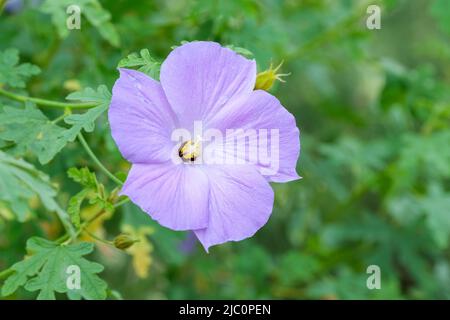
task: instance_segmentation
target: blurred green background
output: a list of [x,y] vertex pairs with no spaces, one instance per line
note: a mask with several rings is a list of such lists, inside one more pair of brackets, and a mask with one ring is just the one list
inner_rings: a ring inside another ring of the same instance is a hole
[[[92,227],[91,232],[110,240],[121,231],[128,230],[143,239],[139,244],[124,252],[98,242],[96,253],[91,259],[104,265],[103,278],[126,299],[272,298],[279,299],[450,299],[450,125],[450,0],[403,0],[376,1],[348,0],[211,0],[127,1],[65,0],[35,1],[9,1],[0,18],[0,51],[11,47],[19,49],[22,60],[38,65],[43,71],[27,85],[29,95],[61,101],[72,90],[105,83],[110,89],[118,75],[116,68],[118,60],[145,47],[160,61],[181,41],[210,40],[246,48],[253,53],[260,71],[284,60],[282,71],[291,73],[285,84],[278,83],[271,91],[296,118],[301,132],[302,147],[298,167],[302,180],[284,184],[273,184],[276,194],[271,220],[250,240],[213,247],[207,255],[191,235],[162,228],[129,203]],[[24,257],[26,240],[33,235],[54,239],[63,232],[57,219],[38,207],[25,223],[18,222],[3,210],[0,214],[0,271]],[[26,159],[48,174],[59,187],[58,199],[64,208],[70,196],[78,192],[80,187],[66,177],[68,167],[89,166],[92,171],[97,170],[77,143],[72,143],[49,164],[41,166],[31,154]],[[105,114],[87,139],[99,158],[112,172],[127,171],[128,165],[121,157],[110,135]],[[83,16],[81,30],[68,31],[59,22],[68,4],[92,5],[91,16]],[[381,30],[368,30],[366,7],[377,3],[381,8]],[[366,268],[373,264],[381,267],[381,290],[368,290]],[[34,298],[33,294],[21,289],[12,298]],[[110,189],[115,186],[99,171],[96,176]],[[88,217],[93,209],[86,205],[82,213]]]

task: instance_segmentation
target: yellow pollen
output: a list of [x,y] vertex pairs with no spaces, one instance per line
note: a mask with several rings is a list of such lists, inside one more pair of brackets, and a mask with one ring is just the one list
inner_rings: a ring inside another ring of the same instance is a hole
[[182,144],[178,151],[178,153],[181,159],[186,162],[192,162],[196,160],[200,153],[200,145],[201,145],[199,140],[195,141],[191,140],[188,140]]

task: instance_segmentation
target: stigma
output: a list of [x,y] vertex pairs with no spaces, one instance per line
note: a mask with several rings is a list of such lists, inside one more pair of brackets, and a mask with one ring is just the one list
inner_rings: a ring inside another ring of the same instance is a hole
[[200,149],[201,145],[200,140],[192,141],[194,140],[189,140],[187,141],[183,142],[178,151],[178,154],[181,159],[186,162],[192,162],[196,160],[200,154]]

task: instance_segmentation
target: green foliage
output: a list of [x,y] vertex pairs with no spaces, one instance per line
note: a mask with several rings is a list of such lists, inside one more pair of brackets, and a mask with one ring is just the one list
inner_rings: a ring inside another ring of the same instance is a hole
[[87,168],[83,168],[79,169],[75,168],[70,168],[67,173],[69,178],[80,184],[83,188],[82,190],[70,198],[67,210],[73,224],[79,229],[81,220],[80,215],[80,207],[84,200],[89,196],[90,197],[89,204],[98,204],[103,208],[110,211],[114,210],[112,201],[114,200],[116,191],[113,191],[109,196],[105,189],[104,185],[98,182],[96,175]]
[[68,18],[67,9],[70,6],[77,6],[80,8],[80,12],[87,20],[91,25],[95,27],[102,37],[112,45],[115,46],[120,46],[120,37],[115,27],[111,22],[111,14],[103,8],[98,0],[45,0],[41,5],[40,10],[45,13],[50,14],[52,21],[56,28],[60,37],[64,38],[68,36],[70,31],[67,26],[66,22]]
[[98,185],[97,179],[95,173],[90,172],[88,168],[83,168],[79,169],[75,168],[70,168],[67,173],[69,177],[70,178],[76,182],[82,185],[83,187],[91,189],[97,189],[99,184]]
[[43,173],[37,170],[30,164],[21,159],[16,159],[1,151],[0,152],[0,209],[3,201],[15,214],[20,221],[24,221],[31,210],[29,203],[30,198],[34,197],[38,197],[47,210],[53,211],[58,209],[58,205],[55,201],[56,191],[54,187],[50,184],[49,177]]
[[84,102],[94,102],[98,105],[94,108],[89,109],[88,111],[81,114],[75,114],[65,117],[64,121],[72,127],[66,131],[65,136],[68,140],[73,141],[79,132],[84,129],[87,132],[92,132],[95,128],[95,120],[103,114],[108,109],[110,102],[111,94],[105,85],[100,85],[96,90],[89,88],[84,89],[83,91],[72,93],[65,98],[68,100],[76,100]]
[[102,85],[96,90],[87,88],[79,92],[72,93],[66,98],[71,101],[94,102],[97,106],[79,114],[72,114],[64,117],[64,122],[71,126],[68,128],[62,127],[51,121],[32,103],[26,103],[24,110],[16,107],[4,107],[1,113],[0,124],[0,139],[16,143],[11,150],[18,155],[24,155],[28,149],[38,157],[40,163],[45,164],[49,162],[65,147],[68,142],[74,141],[78,134],[83,130],[87,132],[92,132],[95,127],[95,121],[99,117],[108,109],[111,97],[111,95],[106,86]]
[[30,76],[36,75],[40,73],[40,69],[36,66],[29,63],[25,63],[19,64],[19,50],[10,48],[0,52],[0,85],[5,84],[11,87],[16,88],[21,88],[25,87],[25,82]]
[[0,112],[0,138],[8,142],[13,142],[14,144],[10,151],[17,155],[25,155],[28,150],[37,156],[41,164],[45,164],[52,160],[57,153],[66,145],[69,140],[66,135],[66,129],[50,121],[44,113],[31,103],[26,103],[25,108],[11,107],[4,107],[2,112]]
[[142,49],[139,54],[137,53],[131,53],[125,58],[119,61],[118,66],[120,68],[136,68],[140,71],[147,74],[154,79],[159,80],[159,75],[161,63],[157,60],[152,57],[148,49]]
[[[40,238],[35,237],[27,240],[27,250],[30,254],[29,257],[13,265],[12,270],[16,271],[6,280],[2,290],[2,295],[7,296],[13,294],[18,288],[23,286],[25,289],[32,292],[39,291],[37,299],[46,300],[55,300],[55,293],[66,293],[72,297],[82,297],[86,299],[105,299],[107,285],[97,274],[103,271],[104,267],[100,264],[88,261],[83,256],[91,253],[94,248],[93,244],[84,242],[71,245],[62,245]],[[81,282],[80,289],[69,289],[67,282],[69,275],[67,271],[70,266],[79,266]]]
[[[27,290],[27,283],[46,297],[60,291],[58,273],[53,274],[56,282],[43,283],[51,273],[43,272],[61,264],[56,255],[66,256],[70,247],[80,253],[88,241],[95,241],[100,250],[92,258],[107,266],[103,276],[114,290],[110,297],[144,299],[160,298],[181,299],[268,299],[450,299],[450,293],[450,90],[449,0],[376,1],[382,8],[382,29],[366,30],[364,23],[369,0],[328,1],[226,0],[140,1],[46,0],[36,9],[32,1],[25,1],[24,11],[2,14],[0,21],[0,88],[18,95],[58,101],[69,94],[67,104],[88,104],[91,108],[46,108],[0,95],[0,273],[24,257],[24,241],[36,235],[49,239],[63,237],[65,245],[38,240],[39,252],[21,262],[6,284],[0,279],[6,292],[21,286],[26,288],[14,291],[13,298],[29,299],[35,296]],[[276,195],[273,213],[267,225],[249,240],[212,247],[208,255],[203,252],[193,236],[161,227],[135,205],[118,201],[119,185],[90,159],[80,143],[69,143],[82,131],[92,150],[104,165],[124,179],[130,165],[121,157],[112,138],[105,115],[111,96],[109,90],[118,76],[116,66],[140,70],[158,80],[160,64],[174,46],[197,40],[216,41],[257,62],[259,71],[284,60],[283,71],[292,75],[283,83],[276,84],[271,91],[294,116],[301,131],[302,150],[298,166],[302,180],[283,184],[272,184]],[[130,229],[142,240],[133,252],[118,251],[97,239],[112,239]],[[368,290],[366,269],[371,263],[381,267],[382,290]],[[67,5],[80,5],[82,17],[80,30],[66,29]],[[80,295],[67,291],[68,298],[104,298],[104,282],[93,287],[102,293]],[[70,220],[76,230],[77,241],[68,237],[57,217]],[[33,64],[42,68],[42,75],[30,79],[38,70]],[[88,226],[88,221],[96,217],[99,212],[103,214]],[[58,183],[58,193],[48,180]],[[51,252],[50,258],[35,259]],[[18,51],[24,63],[19,64]]]
[[448,1],[444,0],[434,0],[432,5],[431,8],[431,14],[436,18],[442,29],[444,31],[448,34],[450,34],[450,4]]
[[67,211],[74,226],[79,230],[81,226],[81,222],[80,211],[82,203],[85,199],[88,193],[88,189],[84,189],[79,192],[70,198],[68,205]]

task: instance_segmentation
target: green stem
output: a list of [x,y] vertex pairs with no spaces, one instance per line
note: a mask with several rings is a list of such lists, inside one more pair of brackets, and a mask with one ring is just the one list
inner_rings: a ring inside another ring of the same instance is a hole
[[77,137],[81,144],[84,148],[87,153],[97,166],[110,178],[119,185],[122,186],[123,182],[119,179],[106,168],[100,161],[96,156],[89,146],[81,133],[78,133]]
[[[65,234],[59,238],[55,240],[56,243],[61,244],[70,239],[70,237],[67,233]],[[76,234],[78,234],[77,232]]]
[[11,99],[22,102],[32,102],[40,106],[45,106],[58,108],[83,109],[96,107],[99,103],[70,103],[60,102],[49,100],[38,98],[24,96],[13,93],[0,88],[0,94]]
[[106,240],[99,237],[94,234],[86,229],[86,230],[83,231],[90,236],[92,238],[97,241],[107,245],[112,246],[114,247],[114,243],[111,241]]
[[129,202],[130,200],[130,198],[126,198],[114,204],[114,208],[116,208],[124,204]]
[[77,235],[76,236],[76,231],[74,227],[71,222],[70,218],[66,211],[62,209],[58,206],[55,211],[64,228],[66,231],[66,232],[71,239],[75,239]]
[[102,209],[102,210],[97,213],[97,214],[90,218],[86,221],[85,221],[80,229],[83,230],[93,222],[107,212],[106,210]]
[[65,112],[60,116],[51,121],[52,124],[56,124],[63,120],[68,114]]
[[8,277],[15,272],[13,269],[10,268],[5,270],[1,272],[0,273],[0,280],[4,279]]

